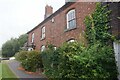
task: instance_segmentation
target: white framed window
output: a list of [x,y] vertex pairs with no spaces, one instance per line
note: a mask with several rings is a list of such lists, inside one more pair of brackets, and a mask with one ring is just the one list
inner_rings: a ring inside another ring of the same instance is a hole
[[58,47],[54,46],[54,50],[58,49],[56,48]]
[[75,42],[77,40],[73,39],[71,39],[67,41],[68,43]]
[[33,51],[33,48],[29,47],[28,50],[29,51]]
[[44,39],[45,37],[45,27],[46,26],[42,27],[41,32],[41,39]]
[[41,47],[41,52],[45,50],[45,46],[43,44]]
[[66,16],[67,18],[67,29],[72,29],[76,27],[76,22],[75,9],[73,9],[69,11]]
[[32,33],[32,39],[31,41],[33,44],[34,40],[34,33]]

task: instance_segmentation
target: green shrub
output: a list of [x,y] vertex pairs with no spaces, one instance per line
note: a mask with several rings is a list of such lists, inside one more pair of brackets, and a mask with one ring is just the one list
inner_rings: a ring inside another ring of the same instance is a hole
[[[57,66],[59,63],[58,59],[59,61],[59,55],[58,50],[59,52],[58,48],[56,51],[53,46],[54,45],[48,45],[48,48],[44,51],[43,51],[41,55],[42,55],[42,59],[44,68],[44,74],[48,75],[47,76],[47,77],[52,78],[56,78],[58,72],[57,71]],[[57,73],[56,74],[56,72],[57,72]]]
[[113,79],[117,78],[117,73],[115,61],[113,49],[109,46],[102,45],[100,42],[98,42],[91,46],[88,45],[87,47],[77,42],[72,43],[67,44],[65,44],[56,50],[54,50],[50,49],[50,48],[42,53],[42,59],[45,60],[46,58],[46,61],[43,61],[44,68],[45,70],[45,74],[50,78],[57,79],[55,78],[60,79],[66,78],[69,79],[74,79],[79,80],[80,78],[83,79],[102,80],[100,79]]
[[[117,73],[116,66],[115,62],[114,53],[111,47],[109,46],[102,45],[101,43],[95,43],[94,45],[87,47],[85,47],[77,43],[74,43],[69,45],[69,44],[64,47],[62,53],[61,51],[62,56],[61,54],[61,59],[60,63],[59,68],[61,74],[59,76],[63,78],[74,78],[79,79],[77,78],[97,79],[106,78],[107,80],[107,78],[111,79],[113,78],[117,78]],[[111,66],[112,64],[112,68]]]
[[15,54],[15,56],[16,60],[21,61],[25,60],[27,57],[27,53],[29,52],[25,51],[21,51]]
[[41,57],[40,52],[34,51],[20,51],[20,52],[16,54],[17,61],[18,59],[21,63],[21,65],[26,69],[24,70],[31,71],[35,72],[36,70],[36,69],[44,67],[43,66]]

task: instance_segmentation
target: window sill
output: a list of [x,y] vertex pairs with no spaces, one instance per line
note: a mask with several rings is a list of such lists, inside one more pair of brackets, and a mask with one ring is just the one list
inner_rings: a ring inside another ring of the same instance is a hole
[[40,39],[41,41],[45,39],[45,37]]
[[64,30],[64,32],[67,32],[78,28],[76,27],[72,27],[74,28],[69,28]]

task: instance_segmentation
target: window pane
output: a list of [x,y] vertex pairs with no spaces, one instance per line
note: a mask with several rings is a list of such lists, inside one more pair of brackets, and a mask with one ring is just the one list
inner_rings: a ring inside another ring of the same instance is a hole
[[71,20],[69,23],[69,28],[71,28]]
[[74,15],[72,10],[71,16],[71,20],[74,19]]
[[45,27],[43,27],[43,31],[45,34]]
[[71,20],[71,16],[69,12],[68,17],[68,21],[70,21]]
[[72,28],[72,21],[70,21],[70,28]]
[[45,33],[43,33],[43,38],[45,38]]
[[75,10],[72,10],[68,12],[67,15],[67,28],[71,28],[76,27],[75,14]]
[[73,12],[73,20],[75,17],[75,9]]
[[43,27],[42,30],[42,36],[41,34],[42,39],[45,38],[45,27]]
[[54,47],[55,51],[57,48],[58,47]]
[[42,46],[41,48],[41,52],[45,50],[45,46]]
[[67,42],[69,43],[77,41],[74,39],[72,39]]
[[72,20],[73,27],[76,27],[76,21],[74,20]]
[[34,41],[34,32],[32,35],[32,44]]

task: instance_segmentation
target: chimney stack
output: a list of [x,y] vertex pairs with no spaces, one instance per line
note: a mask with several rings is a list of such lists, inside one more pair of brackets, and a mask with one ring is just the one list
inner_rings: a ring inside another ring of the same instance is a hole
[[46,5],[45,9],[45,13],[44,18],[45,19],[50,16],[53,12],[53,8],[50,6]]

